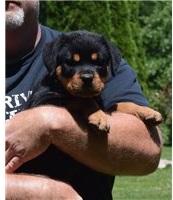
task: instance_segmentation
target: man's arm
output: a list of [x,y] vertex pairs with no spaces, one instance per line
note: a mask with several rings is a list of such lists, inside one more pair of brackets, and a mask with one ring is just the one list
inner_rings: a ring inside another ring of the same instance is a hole
[[[109,174],[114,175],[120,174],[125,175],[142,175],[150,173],[156,169],[159,162],[161,149],[161,141],[157,129],[153,127],[152,130],[147,128],[142,121],[131,115],[120,113],[112,113],[112,115],[108,116],[110,125],[110,132],[107,136],[99,135],[95,133],[87,132],[85,129],[78,125],[77,121],[72,116],[66,109],[52,106],[43,106],[22,112],[18,114],[12,119],[7,124],[6,132],[7,136],[7,148],[6,152],[7,168],[7,172],[13,171],[23,163],[31,159],[41,153],[52,143],[75,159],[84,164],[98,171]],[[14,158],[17,157],[17,161],[12,162]],[[47,138],[46,140],[42,138]]]
[[46,177],[36,176],[36,175],[16,174],[7,174],[6,177],[6,200],[13,200],[11,199],[24,200],[28,199],[37,200],[41,200],[56,199],[63,200],[67,199],[76,200],[82,200],[82,199],[73,188],[69,185],[60,181],[56,181]]
[[135,116],[122,113],[113,112],[108,118],[110,125],[110,132],[106,135],[104,135],[92,132],[87,132],[80,128],[76,122],[69,113],[65,110],[61,111],[66,117],[66,121],[63,128],[61,128],[62,132],[57,131],[57,127],[56,116],[54,122],[52,123],[53,127],[51,129],[55,133],[51,134],[52,138],[52,143],[65,152],[71,155],[75,159],[94,169],[108,174],[115,175],[142,175],[150,173],[154,171],[157,167],[160,159],[161,145],[161,140],[158,133],[158,129],[154,127],[150,128],[150,129],[145,126],[143,122],[135,117]]

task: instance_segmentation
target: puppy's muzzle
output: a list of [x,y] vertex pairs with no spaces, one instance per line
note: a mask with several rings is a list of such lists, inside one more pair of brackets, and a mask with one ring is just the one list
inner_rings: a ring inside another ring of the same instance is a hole
[[94,77],[94,72],[91,70],[84,70],[80,72],[80,77],[81,79],[84,83],[85,84],[88,86],[91,85],[92,82]]

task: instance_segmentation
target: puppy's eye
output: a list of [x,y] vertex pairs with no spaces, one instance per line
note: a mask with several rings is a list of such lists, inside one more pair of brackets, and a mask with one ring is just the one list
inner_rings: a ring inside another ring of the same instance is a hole
[[91,55],[91,59],[94,61],[96,61],[98,58],[98,54],[96,53],[92,53]]
[[78,62],[79,62],[81,58],[80,55],[81,54],[76,53],[74,54],[73,54],[72,58],[73,56],[73,61]]

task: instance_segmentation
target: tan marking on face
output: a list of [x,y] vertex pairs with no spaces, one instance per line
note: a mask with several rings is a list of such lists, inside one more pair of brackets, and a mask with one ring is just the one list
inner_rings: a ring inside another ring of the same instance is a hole
[[81,58],[80,59],[80,54],[76,53],[74,54],[73,55],[73,60],[77,62],[79,62]]
[[98,54],[96,53],[92,53],[91,55],[91,59],[94,61],[98,59]]
[[105,79],[100,77],[97,72],[96,74],[95,72],[94,80],[93,78],[93,84],[94,90],[98,92],[99,93],[103,90],[105,81]]
[[61,79],[61,82],[65,89],[71,94],[75,96],[76,96],[76,94],[80,93],[81,89],[82,91],[82,86],[83,84],[81,78],[80,80],[80,75],[78,74],[74,74],[73,77],[66,79],[65,78]]
[[91,90],[86,91],[84,87],[83,89],[83,82],[80,77],[80,74],[75,74],[70,78],[64,78],[62,75],[62,68],[61,66],[57,66],[56,71],[57,80],[59,80],[62,84],[65,89],[71,94],[75,96],[87,97],[91,97],[96,96],[101,92],[104,87],[104,84],[105,80],[101,78],[100,77],[97,73],[95,73],[92,85],[93,86],[89,89]]
[[60,79],[62,70],[62,67],[61,66],[57,66],[56,69],[56,75],[58,79]]
[[83,84],[79,74],[75,74],[70,78],[66,78],[62,76],[62,68],[61,66],[57,66],[56,69],[56,74],[57,80],[59,80],[67,91],[71,94],[72,94],[74,93],[74,95],[76,91],[80,91],[82,87],[82,83]]

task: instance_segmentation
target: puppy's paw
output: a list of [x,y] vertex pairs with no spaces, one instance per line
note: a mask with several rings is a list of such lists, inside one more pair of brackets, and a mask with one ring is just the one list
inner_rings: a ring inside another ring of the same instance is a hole
[[96,128],[96,131],[98,131],[102,133],[102,132],[104,133],[108,133],[110,129],[110,126],[108,122],[107,116],[103,111],[99,110],[96,112],[91,114],[88,118],[89,123],[92,128]]
[[150,108],[146,107],[145,107],[138,113],[140,117],[140,118],[144,120],[144,122],[150,125],[158,125],[163,121],[162,116],[160,113]]

